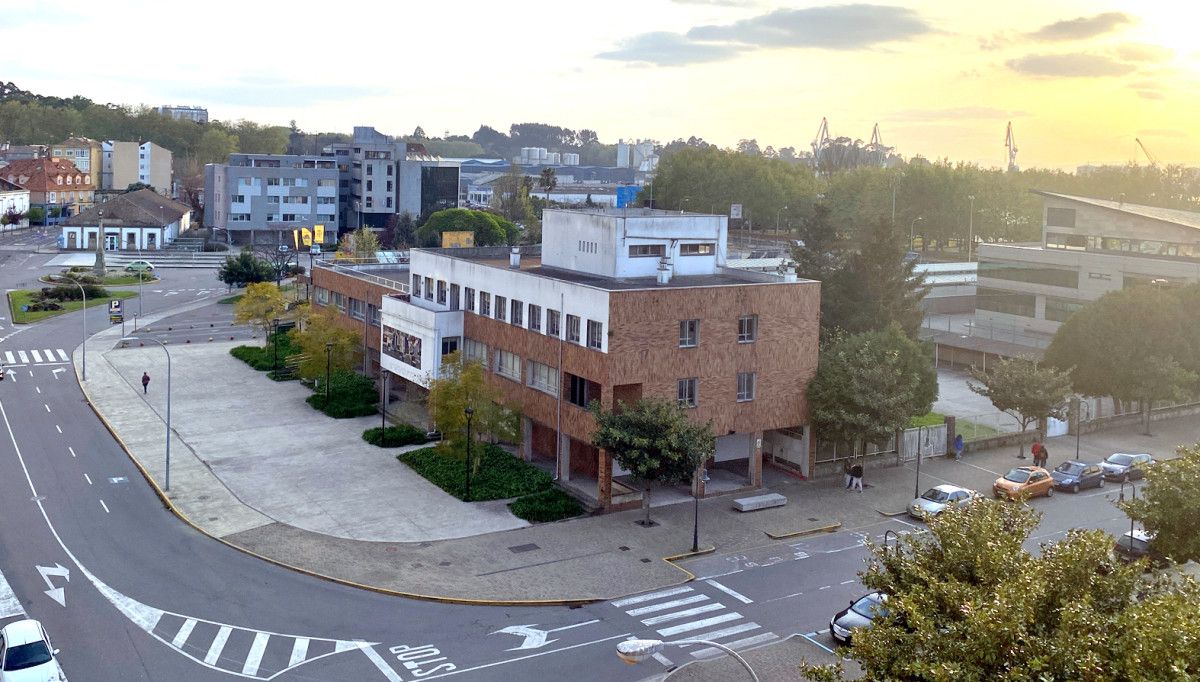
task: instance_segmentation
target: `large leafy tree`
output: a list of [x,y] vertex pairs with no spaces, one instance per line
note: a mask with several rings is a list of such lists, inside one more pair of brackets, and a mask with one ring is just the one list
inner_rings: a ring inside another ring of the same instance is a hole
[[824,438],[857,446],[867,443],[884,443],[899,430],[904,429],[913,415],[927,414],[937,397],[937,377],[929,349],[925,345],[908,338],[897,326],[881,331],[849,335],[839,334],[823,342],[816,374],[808,388],[814,428]]
[[[929,533],[905,535],[892,547],[869,544],[871,559],[861,579],[867,588],[887,593],[887,612],[874,620],[871,628],[856,630],[847,656],[861,665],[866,680],[1124,680],[1193,679],[1200,674],[1200,620],[1195,613],[1200,593],[1194,581],[1143,580],[1141,564],[1128,565],[1111,555],[1112,537],[1099,530],[1075,530],[1034,556],[1023,547],[1041,516],[1029,506],[987,500],[948,512],[929,521]],[[819,680],[842,679],[840,667],[804,667],[802,671]]]
[[274,273],[270,264],[256,257],[252,251],[246,248],[235,257],[227,257],[217,273],[218,279],[227,285],[240,287],[248,284],[268,281],[274,279]]
[[263,333],[264,339],[270,333],[273,321],[283,316],[288,309],[280,288],[271,282],[264,282],[249,285],[235,305],[235,321],[240,324],[253,324]]
[[1122,506],[1132,519],[1141,523],[1146,530],[1154,534],[1151,544],[1153,549],[1177,562],[1200,561],[1200,507],[1200,442],[1192,446],[1180,446],[1177,459],[1161,461],[1146,470],[1146,484],[1139,498],[1124,502]]
[[327,371],[327,344],[333,344],[328,354],[328,371],[351,371],[362,363],[362,341],[361,332],[344,327],[339,321],[339,314],[331,307],[324,307],[314,313],[308,314],[302,329],[294,335],[303,352],[298,370],[301,377],[309,379],[323,379]]
[[553,167],[545,167],[541,172],[538,182],[539,187],[545,192],[545,204],[549,207],[550,199],[550,193],[558,184],[556,173]]
[[344,234],[338,246],[338,254],[344,257],[358,259],[373,259],[376,253],[382,248],[378,237],[374,231],[364,226],[358,229]]
[[[1046,417],[1065,418],[1067,396],[1071,393],[1070,377],[1068,373],[1053,367],[1042,365],[1035,359],[1027,357],[1001,359],[992,365],[987,372],[977,367],[972,367],[970,373],[975,383],[967,382],[970,390],[989,399],[996,408],[1012,416],[1024,431],[1032,424]],[[1024,459],[1024,442],[1020,446],[1020,456]]]
[[614,459],[636,479],[646,485],[643,504],[646,513],[645,524],[650,524],[650,483],[677,484],[688,481],[715,452],[715,437],[710,423],[694,423],[678,402],[657,398],[642,398],[631,405],[619,402],[615,410],[605,410],[595,401],[591,408],[596,420],[596,428],[592,436],[592,444],[608,451]]
[[416,232],[417,242],[423,246],[440,246],[442,233],[449,231],[468,231],[473,232],[476,246],[504,245],[513,241],[517,233],[516,226],[504,218],[485,211],[457,208],[438,211],[430,215],[428,219]]
[[828,329],[839,328],[852,333],[885,329],[890,325],[897,325],[911,338],[916,338],[924,316],[920,303],[929,290],[923,276],[914,272],[915,262],[904,259],[907,248],[898,233],[887,220],[877,220],[869,226],[858,249],[848,256],[844,267],[834,273],[828,287],[831,300],[827,318],[823,309],[822,322]]
[[[460,350],[443,357],[439,375],[431,380],[426,403],[430,415],[438,429],[453,445],[455,450],[465,450],[466,436],[466,408],[472,409],[472,440],[490,439],[517,443],[520,439],[518,414],[506,405],[499,390],[487,380],[485,369],[479,361],[463,359]],[[472,465],[477,468],[480,460],[475,460]]]
[[1087,395],[1109,395],[1124,401],[1135,400],[1141,402],[1144,433],[1150,433],[1150,407],[1154,400],[1178,399],[1196,384],[1197,374],[1186,367],[1196,367],[1195,347],[1196,331],[1188,326],[1197,315],[1181,306],[1181,294],[1152,286],[1141,286],[1108,293],[1075,313],[1059,328],[1045,354],[1046,364],[1069,372],[1075,389]]

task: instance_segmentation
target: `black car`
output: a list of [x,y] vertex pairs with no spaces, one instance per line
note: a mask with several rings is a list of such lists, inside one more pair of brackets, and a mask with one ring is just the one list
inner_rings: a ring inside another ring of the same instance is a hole
[[1055,487],[1077,493],[1082,489],[1094,487],[1101,488],[1104,484],[1104,476],[1100,463],[1089,463],[1076,460],[1069,460],[1056,467],[1051,473]]
[[872,592],[850,603],[849,607],[837,613],[830,621],[830,633],[834,640],[848,646],[851,642],[853,629],[870,627],[874,618],[887,615],[886,606],[887,596],[880,592]]
[[1154,460],[1151,455],[1143,453],[1138,454],[1114,453],[1107,458],[1100,465],[1104,473],[1104,477],[1110,480],[1121,482],[1143,478],[1145,468],[1153,464]]

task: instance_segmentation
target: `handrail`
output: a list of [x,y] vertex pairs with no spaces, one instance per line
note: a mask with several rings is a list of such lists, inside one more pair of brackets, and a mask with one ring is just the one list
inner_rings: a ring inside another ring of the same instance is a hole
[[[410,293],[410,286],[408,283],[369,274],[352,267],[325,261],[327,262],[313,262],[314,269],[322,268],[374,283],[378,285],[393,289],[405,294]],[[386,264],[381,264],[375,263],[379,265],[388,265]]]

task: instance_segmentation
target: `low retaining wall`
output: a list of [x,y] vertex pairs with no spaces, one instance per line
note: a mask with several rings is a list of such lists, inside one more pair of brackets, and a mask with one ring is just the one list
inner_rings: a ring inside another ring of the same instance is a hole
[[[1082,423],[1082,433],[1089,433],[1108,428],[1140,424],[1142,419],[1142,413],[1137,413],[1109,416],[1086,421]],[[1177,418],[1185,416],[1200,415],[1200,402],[1174,406],[1152,409],[1150,416],[1151,422]]]
[[1034,430],[1002,434],[986,438],[964,442],[964,452],[970,452],[1010,446],[1028,445],[1035,441],[1039,433]]

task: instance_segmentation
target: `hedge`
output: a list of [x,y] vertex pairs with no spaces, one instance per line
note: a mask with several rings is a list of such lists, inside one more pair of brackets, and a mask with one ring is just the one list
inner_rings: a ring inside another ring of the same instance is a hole
[[576,499],[556,487],[527,495],[509,503],[508,507],[515,516],[534,523],[550,522],[581,515],[584,511]]
[[[278,364],[281,369],[285,366],[287,357],[303,352],[301,347],[297,345],[291,331],[269,335],[267,341],[267,346],[247,345],[236,346],[230,350],[231,355],[259,371],[269,371],[274,368],[275,356],[274,338],[278,335]],[[271,377],[278,380],[283,377]]]
[[425,431],[409,424],[402,424],[398,426],[388,426],[386,430],[376,427],[364,431],[362,435],[363,440],[373,445],[381,447],[396,447],[414,444],[422,444],[428,441]]
[[[470,501],[480,501],[515,498],[548,489],[553,485],[549,474],[511,455],[498,446],[491,444],[481,444],[472,448],[474,457],[479,458],[477,468],[472,472]],[[439,448],[425,448],[397,455],[399,459],[427,479],[453,496],[465,500],[465,462],[461,452],[448,454]]]
[[325,405],[325,394],[324,377],[320,377],[315,385],[314,394],[307,399],[308,404],[334,418],[347,418],[377,414],[376,403],[378,398],[373,379],[347,370],[338,370],[331,374],[329,385],[329,404]]

